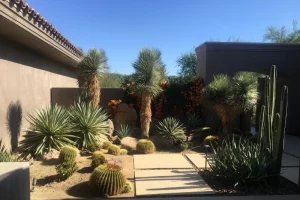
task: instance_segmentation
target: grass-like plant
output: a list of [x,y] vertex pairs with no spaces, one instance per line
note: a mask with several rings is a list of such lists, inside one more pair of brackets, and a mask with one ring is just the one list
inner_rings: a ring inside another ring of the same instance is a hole
[[33,114],[29,114],[28,119],[27,119],[30,125],[30,128],[26,130],[27,134],[23,137],[26,138],[20,142],[20,148],[24,151],[35,155],[47,153],[54,149],[58,150],[62,147],[66,145],[73,144],[75,137],[71,132],[68,113],[62,106],[54,105],[41,110],[37,111]]
[[103,164],[105,165],[101,165],[95,169],[91,175],[90,179],[89,184],[91,188],[94,193],[100,196],[106,195],[110,195],[110,196],[119,194],[123,192],[126,183],[126,179],[124,175],[121,171],[121,169],[118,165],[112,164]]
[[128,153],[127,149],[120,149],[120,155],[127,155]]
[[107,161],[105,157],[101,151],[97,151],[93,153],[92,158],[91,167],[94,168],[98,167],[100,165],[107,163]]
[[156,150],[154,143],[150,140],[144,139],[142,139],[138,141],[136,148],[136,152],[142,154],[149,154],[155,152],[155,148]]
[[133,132],[131,127],[128,125],[121,124],[115,131],[116,135],[121,139],[122,139],[126,137],[131,137]]
[[72,129],[78,138],[76,140],[76,146],[80,149],[85,149],[92,145],[96,144],[107,135],[109,126],[107,122],[108,118],[106,111],[90,103],[77,103],[70,107],[70,118]]
[[162,136],[165,140],[166,141],[170,143],[174,146],[179,144],[185,141],[186,137],[184,133],[185,133],[185,128],[184,126],[180,121],[175,118],[169,117],[167,117],[158,123],[157,128],[157,133]]
[[272,161],[271,156],[268,150],[264,146],[252,142],[246,138],[241,138],[237,141],[233,136],[231,139],[225,139],[219,147],[213,148],[214,154],[211,159],[208,160],[208,162],[214,175],[227,183],[232,184],[236,186],[242,186],[256,182],[265,182],[268,177],[272,174],[270,167],[272,165]]
[[65,146],[60,150],[59,159],[62,162],[75,162],[75,161],[79,154],[79,150],[77,148],[70,146]]
[[120,147],[116,145],[110,145],[108,148],[108,154],[116,155],[120,155]]
[[105,149],[109,149],[107,148],[113,144],[109,141],[107,140],[103,142],[102,148]]

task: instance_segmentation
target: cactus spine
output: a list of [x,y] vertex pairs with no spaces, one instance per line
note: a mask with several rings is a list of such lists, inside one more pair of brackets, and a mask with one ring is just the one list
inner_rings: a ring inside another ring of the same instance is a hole
[[265,87],[265,95],[264,93],[265,100],[264,104],[261,109],[259,128],[259,135],[260,143],[265,145],[269,150],[275,163],[274,168],[276,174],[280,174],[282,157],[284,146],[284,142],[286,123],[288,103],[288,89],[287,85],[282,88],[280,104],[280,112],[275,114],[276,92],[276,86],[277,72],[276,67],[274,64],[271,69],[270,76],[266,76]]

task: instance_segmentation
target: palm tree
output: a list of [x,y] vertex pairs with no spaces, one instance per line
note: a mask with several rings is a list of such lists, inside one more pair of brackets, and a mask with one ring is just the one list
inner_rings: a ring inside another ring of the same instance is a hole
[[135,91],[138,96],[141,100],[140,117],[142,137],[149,138],[149,131],[151,120],[152,115],[151,108],[151,103],[152,99],[158,95],[162,90],[160,86],[162,79],[162,72],[164,68],[164,65],[161,59],[161,53],[159,50],[150,48],[145,48],[140,51],[138,59],[133,63],[133,65],[135,72],[133,76],[133,80],[135,83]]
[[92,50],[91,48],[78,65],[77,69],[78,77],[78,81],[79,87],[83,87],[84,89],[87,93],[89,97],[89,99],[95,106],[99,106],[100,100],[100,82],[98,78],[98,74],[102,74],[108,68],[107,65],[107,59],[106,55],[104,51],[93,48]]
[[239,72],[235,74],[235,75],[232,79],[232,86],[233,100],[236,104],[240,106],[240,126],[241,130],[245,132],[249,132],[251,129],[251,115],[252,117],[254,107],[257,105],[258,97],[259,99],[259,94],[257,90],[258,88],[258,78],[260,74],[252,72]]

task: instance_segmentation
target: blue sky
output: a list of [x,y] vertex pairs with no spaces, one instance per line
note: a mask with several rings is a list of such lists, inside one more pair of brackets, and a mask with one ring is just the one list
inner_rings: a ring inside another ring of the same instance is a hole
[[138,55],[139,49],[146,47],[155,47],[160,49],[169,74],[174,76],[177,72],[176,59],[183,53],[195,50],[193,49],[206,41],[211,40],[225,41],[231,37],[239,38],[241,41],[254,42],[262,42],[267,26],[272,25],[278,26],[285,25],[291,28],[293,20],[300,20],[300,0],[265,0],[26,0],[30,5],[49,21],[74,44],[86,51],[90,48],[95,47],[100,48],[106,51],[109,61],[110,71],[115,72],[129,74],[133,72],[132,64]]

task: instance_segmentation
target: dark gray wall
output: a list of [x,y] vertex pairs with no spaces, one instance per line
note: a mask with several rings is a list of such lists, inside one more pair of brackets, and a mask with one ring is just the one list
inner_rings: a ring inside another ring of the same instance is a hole
[[[250,71],[268,74],[271,66],[276,64],[278,71],[278,82],[277,86],[279,92],[283,85],[287,85],[289,88],[288,132],[291,134],[296,134],[300,135],[300,124],[297,119],[300,112],[300,107],[298,103],[300,100],[300,96],[298,90],[300,70],[300,44],[283,44],[261,43],[231,43],[211,42],[207,42],[196,48],[196,52],[198,61],[197,71],[197,75],[204,79],[206,85],[213,80],[213,76],[217,74],[227,74],[232,76],[239,71]],[[205,62],[201,60],[205,58]]]
[[[81,88],[52,88],[51,91],[51,104],[55,104],[62,105],[68,107],[74,103],[78,98],[82,90]],[[110,100],[119,100],[119,99],[123,100],[125,95],[125,91],[121,88],[101,88],[100,106],[106,109]]]

